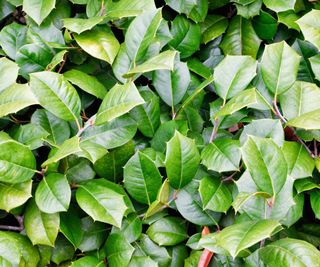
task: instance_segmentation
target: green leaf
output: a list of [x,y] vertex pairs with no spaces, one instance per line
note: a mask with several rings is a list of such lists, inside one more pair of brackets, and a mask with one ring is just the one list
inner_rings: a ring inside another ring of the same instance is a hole
[[218,212],[226,212],[230,208],[232,201],[232,197],[231,193],[226,185],[221,182],[217,179],[209,177],[205,177],[201,179],[199,186],[199,190],[204,209],[207,209]]
[[112,88],[110,90],[106,95],[98,111],[97,116],[95,122],[96,125],[100,125],[106,122],[108,122],[128,112],[133,108],[139,105],[144,103],[143,99],[140,95],[134,83],[130,82],[123,85],[117,84]]
[[139,151],[125,164],[124,169],[124,185],[130,195],[136,200],[141,203],[147,204],[149,205],[156,199],[159,188],[160,189],[162,182],[162,178],[153,160],[151,159],[145,154]]
[[299,26],[306,40],[310,42],[314,45],[319,49],[320,49],[320,40],[318,36],[319,36],[319,26],[318,19],[320,15],[320,11],[318,10],[313,9],[298,20],[296,22]]
[[309,58],[309,59],[311,66],[311,67],[316,79],[319,80],[320,80],[320,55],[316,55]]
[[43,178],[43,179],[39,184],[35,193],[35,200],[37,205],[41,212],[50,213],[50,214],[54,213],[68,210],[71,197],[71,192],[70,187],[66,178],[64,175],[57,173],[51,173]]
[[300,179],[296,181],[295,181],[294,185],[296,189],[298,194],[300,194],[300,193],[314,189],[320,189],[320,185],[316,184],[314,180],[311,178],[303,178],[305,179]]
[[86,256],[82,257],[77,260],[72,262],[71,267],[83,267],[92,266],[99,267],[103,267],[104,265],[103,261],[98,260],[96,257],[92,256]]
[[255,60],[249,56],[231,56],[227,55],[219,64],[214,71],[214,82],[216,87],[216,91],[219,96],[224,99],[224,103],[228,99],[234,96],[246,88],[254,77],[255,77],[256,73],[257,64]]
[[152,224],[148,229],[146,233],[147,233],[151,240],[152,240],[160,246],[169,246],[176,245],[183,241],[187,239],[188,237],[185,225],[183,220],[179,218],[175,217],[164,217]]
[[257,16],[253,18],[253,26],[256,32],[259,37],[260,38],[264,40],[272,40],[277,32],[278,27],[278,23],[276,19],[273,16],[266,12],[262,10],[260,10],[260,15]]
[[26,84],[14,84],[0,93],[0,117],[3,117],[9,114],[18,112],[20,110],[32,105],[38,104],[38,102],[35,96],[28,85]]
[[90,30],[95,26],[104,20],[104,18],[102,17],[92,17],[87,19],[79,18],[67,18],[63,19],[63,26],[67,29],[78,34],[80,34],[85,31]]
[[75,136],[65,141],[58,149],[53,156],[52,156],[42,163],[42,166],[46,166],[52,163],[58,162],[60,160],[70,155],[81,151],[79,144],[79,137],[77,136]]
[[271,196],[275,196],[281,189],[285,183],[287,176],[288,171],[286,162],[283,153],[275,143],[272,139],[261,138],[250,136],[249,137],[244,145],[241,149],[243,160],[255,183],[260,190],[267,193]]
[[177,53],[176,51],[171,50],[167,50],[149,59],[143,63],[131,69],[128,73],[124,75],[125,79],[135,74],[144,73],[156,70],[170,70],[172,71],[174,67],[174,59]]
[[310,193],[310,198],[311,206],[316,218],[319,219],[320,217],[320,204],[319,206],[320,200],[320,191],[318,190],[319,191],[314,191]]
[[98,98],[102,99],[106,96],[107,91],[103,84],[102,84],[93,76],[91,76],[83,72],[78,70],[73,69],[69,71],[68,71],[63,74],[66,79],[73,84],[77,86],[86,92],[95,96]]
[[227,31],[220,46],[225,54],[232,55],[249,55],[256,59],[256,57],[261,41],[257,35],[253,28],[250,20],[245,19],[240,16],[235,16],[231,21]]
[[73,244],[74,248],[78,248],[83,240],[84,238],[84,231],[81,226],[81,219],[79,218],[77,213],[71,208],[65,213],[61,213],[60,216],[60,230],[65,237]]
[[0,78],[2,82],[0,86],[0,92],[9,87],[15,83],[18,76],[18,74],[19,68],[17,64],[13,62],[8,59],[3,57],[3,58],[0,59]]
[[162,19],[161,9],[157,9],[155,10],[151,10],[147,12],[141,13],[143,14],[137,16],[130,24],[126,32],[125,37],[125,42],[129,58],[134,62],[137,62],[142,59],[145,55],[147,51],[149,46],[153,40],[156,32],[159,26]]
[[224,33],[228,26],[228,21],[225,16],[215,15],[208,15],[203,23],[200,24],[201,31],[202,37],[202,43],[206,44],[211,41],[218,37],[222,34]]
[[125,196],[119,188],[119,186],[104,179],[94,179],[80,185],[76,193],[76,198],[79,205],[83,210],[95,220],[103,222],[119,227],[121,227],[122,219],[125,213],[128,209],[125,200]]
[[173,71],[167,70],[158,70],[153,73],[153,84],[157,92],[163,101],[168,105],[172,107],[180,102],[184,96],[188,88],[190,81],[190,74],[188,69],[187,64],[180,61],[175,61]]
[[298,31],[300,31],[300,29],[297,23],[296,22],[300,17],[300,16],[296,14],[293,10],[287,10],[289,11],[280,12],[277,14],[279,22],[284,24],[285,25],[290,29],[294,29]]
[[276,241],[259,250],[259,255],[264,264],[271,266],[293,266],[302,267],[313,266],[317,266],[319,261],[320,253],[316,247],[305,241],[299,240],[297,239],[285,238]]
[[142,222],[138,216],[136,214],[132,213],[128,215],[128,217],[123,220],[123,223],[121,228],[113,227],[112,229],[112,233],[122,233],[129,243],[131,243],[139,239],[140,236],[142,232]]
[[105,247],[106,254],[108,262],[110,266],[110,267],[123,266],[127,266],[129,263],[132,255],[134,251],[134,249],[126,239],[121,233],[114,233],[110,234],[106,242]]
[[249,4],[245,5],[237,4],[237,3],[235,4],[237,9],[237,14],[247,19],[249,19],[259,15],[260,11],[264,12],[261,9],[262,4],[262,0],[256,0]]
[[12,139],[4,132],[0,132],[0,162],[1,166],[0,175],[0,181],[3,182],[12,184],[24,182],[30,180],[33,176],[35,172],[36,166],[36,161],[34,156],[30,150],[25,146],[19,143]]
[[23,0],[23,10],[28,14],[26,15],[30,16],[39,26],[42,22],[50,13],[55,7],[56,1],[54,0]]
[[65,120],[78,120],[78,118],[80,113],[81,105],[80,99],[76,91],[72,85],[61,75],[57,73],[49,72],[39,72],[31,74],[30,87],[33,93],[34,93],[40,104],[42,106],[49,111],[58,117]]
[[50,63],[47,65],[46,70],[52,71],[53,70],[60,64],[65,61],[66,55],[68,52],[67,50],[63,50],[59,52],[58,52],[52,59]]
[[298,117],[292,119],[287,122],[287,125],[294,126],[292,127],[302,128],[308,130],[315,130],[320,129],[320,109],[316,109],[316,110],[309,112],[305,113],[302,115]]
[[283,93],[289,89],[295,82],[300,61],[300,57],[286,42],[282,41],[282,42],[266,45],[262,58],[261,63],[261,67],[262,77],[268,89],[275,94],[275,96],[279,95]]
[[196,5],[197,4],[197,0],[165,0],[166,4],[179,13],[183,13],[187,15],[189,15],[192,10]]
[[263,2],[267,7],[268,8],[276,12],[279,12],[289,10],[293,10],[295,6],[296,0],[263,0]]
[[31,180],[26,182],[15,184],[0,183],[0,209],[10,212],[13,209],[22,205],[31,197],[32,182]]
[[105,61],[112,64],[119,50],[120,46],[119,42],[115,37],[110,28],[105,26],[97,26],[89,31],[83,32],[79,35],[75,34],[74,38],[81,48],[90,55],[94,57]]
[[260,241],[271,236],[280,230],[281,230],[281,225],[277,221],[273,220],[262,220],[258,221],[249,221],[236,224],[229,226],[225,228],[221,231],[217,233],[207,235],[200,240],[200,246],[201,246],[211,251],[219,254],[228,255],[232,256],[234,258],[242,252]]
[[184,17],[185,16],[178,15],[172,22],[171,33],[174,38],[168,44],[175,49],[180,52],[181,58],[185,58],[190,56],[199,49],[200,45],[201,37],[201,33],[200,26]]
[[171,186],[176,189],[180,189],[189,183],[192,179],[196,173],[200,160],[200,156],[194,140],[184,136],[177,131],[167,144],[167,147],[165,163],[167,175]]
[[21,258],[21,251],[19,241],[10,232],[0,231],[0,243],[3,244],[0,248],[0,263],[4,265],[1,266],[8,267],[15,266],[19,266],[19,265]]
[[154,261],[148,256],[133,256],[128,266],[129,267],[158,267],[158,263]]
[[53,247],[58,234],[59,226],[60,222],[59,213],[55,213],[51,214],[44,213],[39,210],[35,202],[31,200],[26,208],[24,215],[24,224],[27,235],[33,244],[34,245],[39,244],[51,246]]
[[203,150],[201,154],[201,163],[206,166],[209,170],[218,171],[216,172],[236,171],[239,169],[239,165],[241,157],[240,144],[238,140],[224,139],[218,139],[213,142],[207,145]]

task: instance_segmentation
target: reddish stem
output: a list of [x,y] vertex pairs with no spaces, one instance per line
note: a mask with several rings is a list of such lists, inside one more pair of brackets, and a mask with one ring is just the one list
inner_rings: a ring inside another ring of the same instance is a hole
[[[198,267],[207,267],[209,264],[211,260],[214,255],[214,253],[206,249],[204,249],[201,255],[200,259],[198,263]],[[204,236],[210,233],[209,227],[205,226],[202,231],[202,236]]]

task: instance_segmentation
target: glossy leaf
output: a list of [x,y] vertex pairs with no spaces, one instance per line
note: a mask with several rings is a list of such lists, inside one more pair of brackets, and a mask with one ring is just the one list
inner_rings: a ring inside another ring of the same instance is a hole
[[18,74],[19,68],[17,64],[3,57],[3,58],[0,59],[0,79],[4,81],[3,82],[0,86],[0,92],[9,87],[15,83],[18,76]]
[[299,26],[306,40],[310,42],[315,45],[319,50],[320,46],[320,40],[318,36],[319,30],[318,18],[320,14],[319,10],[311,10],[311,11],[304,15],[303,17],[296,21],[296,22]]
[[42,22],[50,13],[55,6],[56,1],[54,0],[23,0],[23,10],[35,21],[40,25]]
[[77,18],[67,18],[63,20],[63,24],[65,28],[69,30],[78,34],[80,34],[83,32],[91,29],[96,25],[103,21],[103,17],[92,17],[87,19]]

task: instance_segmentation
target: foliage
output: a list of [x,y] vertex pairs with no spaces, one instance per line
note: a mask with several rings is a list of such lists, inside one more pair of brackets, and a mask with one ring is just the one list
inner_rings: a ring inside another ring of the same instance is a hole
[[318,267],[320,258],[320,156],[319,152],[320,130],[320,2],[304,0],[101,0],[0,0],[0,266],[74,266],[131,266],[266,266]]

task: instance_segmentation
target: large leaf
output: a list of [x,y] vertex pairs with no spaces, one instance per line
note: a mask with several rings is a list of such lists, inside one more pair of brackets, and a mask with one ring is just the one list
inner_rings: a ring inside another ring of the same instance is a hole
[[96,125],[100,125],[104,123],[112,120],[130,111],[134,107],[144,103],[143,99],[140,95],[134,83],[130,82],[123,85],[117,84],[108,92],[99,108],[95,122]]
[[298,117],[292,119],[287,122],[288,125],[293,126],[298,128],[302,128],[308,130],[313,130],[320,129],[320,109],[316,109],[316,110],[305,113],[302,115]]
[[83,32],[91,29],[98,24],[103,21],[104,18],[102,17],[92,17],[87,19],[79,18],[67,18],[63,20],[63,24],[65,28],[69,30],[78,34],[80,34]]
[[23,10],[35,21],[40,25],[42,22],[50,13],[55,6],[56,2],[55,0],[23,0]]
[[79,114],[80,114],[81,104],[80,99],[76,91],[70,83],[61,75],[56,73],[50,72],[40,72],[31,74],[30,85],[31,89],[36,96],[40,104],[46,109],[58,117],[65,120],[78,120]]
[[79,205],[83,210],[95,220],[103,222],[114,225],[114,226],[121,227],[121,223],[124,215],[128,208],[124,200],[125,196],[119,188],[119,186],[104,179],[97,179],[86,182],[85,184],[81,184],[76,193],[76,198]]
[[18,76],[18,74],[19,68],[17,64],[11,61],[4,57],[0,59],[0,77],[1,81],[3,81],[0,86],[0,92],[7,88],[15,83]]
[[207,235],[200,240],[200,245],[205,248],[216,253],[233,256],[231,257],[235,258],[240,253],[262,240],[271,236],[280,230],[281,230],[281,225],[277,221],[273,220],[262,220],[258,221],[250,221],[244,222],[237,224],[232,225],[225,228],[220,232],[212,234]]
[[268,193],[270,196],[274,196],[279,193],[284,184],[286,180],[288,171],[286,162],[283,153],[275,143],[271,139],[261,138],[251,136],[247,140],[241,150],[242,154],[243,160],[246,166],[258,188],[264,192]]
[[202,41],[205,45],[206,44],[210,41],[211,41],[218,37],[222,34],[224,33],[228,26],[228,21],[225,16],[215,15],[208,15],[203,23],[200,24],[202,37]]
[[295,5],[296,0],[263,0],[263,2],[268,8],[277,12],[289,10],[293,10]]
[[282,41],[282,42],[271,44],[266,46],[262,57],[261,64],[261,70],[263,79],[268,89],[276,95],[276,96],[281,94],[288,90],[293,84],[295,82],[300,61],[300,57],[286,42]]
[[177,131],[167,144],[167,147],[165,163],[167,175],[171,186],[176,189],[180,189],[189,183],[192,179],[196,173],[200,160],[200,156],[194,140],[184,136]]
[[127,190],[131,196],[139,202],[144,203],[149,205],[156,199],[159,188],[160,189],[162,182],[162,178],[153,160],[149,158],[146,154],[138,151],[127,163],[124,167],[124,185]]
[[112,64],[119,50],[120,46],[119,42],[115,37],[110,28],[105,26],[97,26],[89,31],[82,32],[82,33],[74,37],[76,41],[82,49],[92,56],[96,58],[100,59]]
[[214,70],[214,80],[217,94],[224,99],[224,103],[228,99],[234,96],[238,93],[245,89],[256,74],[256,70],[257,64],[255,60],[249,56],[231,56],[227,55]]

